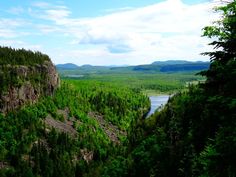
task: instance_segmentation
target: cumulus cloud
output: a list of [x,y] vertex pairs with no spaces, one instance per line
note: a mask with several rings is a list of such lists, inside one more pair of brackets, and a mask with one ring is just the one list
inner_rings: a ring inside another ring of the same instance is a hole
[[30,14],[35,18],[39,18],[44,21],[34,27],[43,34],[52,35],[58,33],[70,41],[61,44],[61,47],[51,49],[50,52],[56,63],[63,62],[74,62],[78,64],[85,64],[87,63],[99,65],[106,64],[138,64],[149,63],[155,60],[178,59],[201,60],[207,60],[199,54],[210,49],[208,48],[208,40],[200,37],[202,32],[201,31],[204,26],[208,25],[218,17],[216,14],[212,13],[212,8],[216,2],[208,2],[192,5],[188,5],[179,0],[167,0],[149,6],[137,8],[108,9],[106,15],[97,17],[85,18],[72,18],[73,13],[68,7],[64,6],[42,2],[35,2],[29,9]]
[[82,19],[75,19],[69,18],[69,13],[67,12],[61,13],[63,18],[54,18],[54,14],[48,14],[48,18],[52,20],[57,24],[65,27],[65,31],[76,38],[79,45],[94,45],[94,49],[100,45],[104,46],[103,48],[104,56],[100,57],[106,58],[112,54],[113,58],[116,54],[124,53],[133,63],[137,62],[141,63],[145,54],[148,61],[156,59],[173,59],[177,58],[182,59],[187,59],[198,60],[203,57],[198,54],[206,50],[208,41],[201,38],[201,29],[212,22],[216,17],[212,12],[211,14],[212,6],[211,2],[193,5],[184,4],[181,0],[169,0],[159,3],[141,8],[133,9],[127,9],[124,11],[117,11],[107,15],[99,17]]

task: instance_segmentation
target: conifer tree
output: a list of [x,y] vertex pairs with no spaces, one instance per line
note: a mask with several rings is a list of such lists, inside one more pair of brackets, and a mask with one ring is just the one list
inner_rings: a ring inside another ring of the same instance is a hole
[[206,88],[210,91],[211,94],[218,94],[226,96],[235,96],[234,86],[236,86],[236,79],[235,81],[236,75],[236,1],[234,0],[229,2],[224,6],[216,8],[216,11],[222,14],[221,20],[215,22],[213,26],[208,26],[204,28],[204,32],[203,36],[215,39],[210,45],[214,46],[214,51],[204,53],[204,55],[210,56],[211,62],[210,68],[207,72],[202,72],[203,75],[207,76]]

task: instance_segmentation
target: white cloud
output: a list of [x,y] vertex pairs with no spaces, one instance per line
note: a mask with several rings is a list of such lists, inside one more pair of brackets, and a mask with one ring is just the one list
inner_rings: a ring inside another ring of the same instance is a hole
[[12,19],[4,18],[0,18],[0,39],[3,38],[5,38],[3,39],[20,37],[28,35],[30,34],[28,32],[18,31],[16,30],[19,29],[26,26],[27,24],[28,26],[28,22],[24,21],[26,20],[20,19]]
[[20,40],[12,40],[6,39],[4,40],[0,40],[0,46],[6,46],[16,48],[22,48],[29,49],[35,51],[37,51],[42,50],[42,46],[40,45],[30,44]]
[[70,11],[66,9],[62,9],[59,8],[55,9],[46,10],[46,16],[44,17],[48,18],[48,16],[50,20],[54,20],[56,21],[60,19],[68,17],[70,15]]
[[[194,5],[187,5],[179,0],[170,0],[152,5],[146,7],[115,12],[108,15],[93,18],[77,19],[69,18],[69,13],[67,12],[62,15],[62,18],[54,18],[54,14],[47,14],[49,19],[53,20],[56,24],[63,27],[65,32],[75,38],[71,43],[81,46],[84,45],[89,45],[89,51],[76,53],[76,57],[80,60],[81,64],[88,62],[88,58],[98,65],[101,60],[107,59],[107,63],[116,62],[120,64],[127,64],[121,62],[126,62],[130,64],[134,64],[147,62],[151,62],[156,59],[174,59],[207,60],[199,54],[209,49],[207,45],[209,41],[200,37],[201,35],[201,29],[205,26],[210,24],[216,18],[216,14],[212,13],[212,5],[210,2]],[[98,52],[94,58],[94,51]],[[128,59],[128,61],[122,59],[121,57]],[[76,44],[75,40],[79,41]],[[117,61],[110,61],[114,59]]]
[[37,27],[35,28],[39,29],[40,32],[44,34],[41,35],[43,35],[51,33],[55,33],[62,32],[64,31],[60,28],[56,26],[48,25],[42,25],[40,24],[35,26]]
[[125,11],[132,10],[135,8],[133,7],[122,7],[124,8],[120,8],[116,9],[118,8],[114,9],[106,9],[103,11],[109,13],[120,12]]
[[0,27],[0,38],[13,38],[17,36],[14,31],[7,29],[1,29]]
[[17,45],[21,45],[25,43],[23,41],[11,40],[0,40],[0,44],[3,46],[10,46],[8,47],[13,46],[11,47],[15,46],[16,48]]
[[50,7],[50,4],[46,2],[40,1],[36,2],[33,2],[32,5],[33,7],[42,8],[42,9]]
[[25,25],[27,22],[25,20],[19,19],[12,19],[4,18],[0,18],[0,28],[2,28],[6,29],[19,27]]
[[[40,18],[40,23],[35,26],[43,35],[49,35],[59,34],[69,41],[68,43],[61,43],[61,47],[53,48],[47,50],[54,60],[55,63],[70,62],[74,62],[77,64],[85,64],[87,63],[99,65],[108,64],[140,64],[153,62],[155,60],[177,59],[204,60],[208,59],[199,54],[210,49],[206,44],[210,42],[207,39],[201,38],[201,29],[205,26],[210,24],[218,15],[212,12],[212,8],[215,3],[208,2],[199,4],[191,5],[184,4],[181,0],[168,0],[148,6],[139,8],[128,8],[113,10],[107,10],[108,14],[100,17],[82,18],[72,18],[73,12],[65,6],[52,4],[43,2],[34,2],[28,11],[34,19]],[[4,32],[0,24],[0,28],[3,37]]]

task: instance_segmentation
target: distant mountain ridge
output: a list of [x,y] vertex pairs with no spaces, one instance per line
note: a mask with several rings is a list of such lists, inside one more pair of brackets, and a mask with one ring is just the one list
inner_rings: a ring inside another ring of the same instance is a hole
[[207,70],[209,68],[210,64],[210,62],[193,62],[191,63],[181,64],[165,65],[160,68],[160,71],[163,72],[172,72],[189,71],[196,71]]
[[64,64],[58,64],[57,63],[56,68],[61,69],[76,69],[80,67],[75,64],[71,63],[66,63]]
[[102,72],[114,71],[119,72],[125,71],[144,72],[183,72],[198,71],[205,70],[209,68],[210,62],[197,61],[193,62],[194,61],[180,60],[169,60],[165,61],[156,61],[150,64],[143,65],[129,66],[96,66],[88,64],[86,65],[78,66],[72,63],[61,64],[57,65],[56,66],[58,70],[79,70],[87,72],[97,72],[95,71]]
[[193,62],[185,60],[167,60],[165,61],[156,61],[151,64],[154,65],[171,65],[182,64],[193,63]]
[[147,65],[142,65],[134,66],[133,69],[135,71],[156,72],[181,72],[198,71],[205,70],[209,68],[210,62],[197,61],[195,62],[183,60],[168,60],[166,61],[156,61],[151,64]]

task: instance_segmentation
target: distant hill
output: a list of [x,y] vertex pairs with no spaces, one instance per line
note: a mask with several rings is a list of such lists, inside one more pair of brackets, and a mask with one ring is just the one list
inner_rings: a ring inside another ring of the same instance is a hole
[[76,69],[80,67],[72,63],[67,63],[65,64],[60,64],[56,65],[56,68],[59,69],[66,69],[64,70],[72,69]]
[[207,70],[209,68],[210,64],[209,62],[200,62],[195,63],[191,63],[183,64],[167,65],[161,67],[160,70],[162,72],[172,72],[189,71],[196,71]]
[[194,62],[182,60],[170,60],[166,61],[156,61],[149,65],[139,65],[134,67],[133,70],[136,71],[141,71],[148,72],[146,71],[153,72],[177,72],[198,71],[205,70],[209,68],[210,62],[204,62],[200,61]]
[[102,70],[111,68],[112,67],[104,66],[96,66],[88,64],[80,66],[77,65],[72,63],[67,63],[65,64],[60,64],[56,65],[56,68],[59,70],[76,70],[87,71],[91,71]]
[[146,72],[151,71],[159,72],[161,67],[158,65],[148,64],[150,65],[138,65],[133,67],[133,71],[138,71],[142,72],[142,71]]
[[204,62],[200,61],[194,62],[183,60],[169,60],[167,61],[156,61],[151,64],[132,66],[100,66],[86,65],[78,66],[72,63],[62,64],[56,65],[56,66],[60,73],[64,73],[65,75],[64,71],[69,70],[71,70],[70,73],[71,74],[71,71],[74,71],[77,73],[80,72],[79,74],[90,73],[98,73],[117,72],[115,73],[124,72],[142,72],[147,73],[168,72],[185,72],[198,71],[205,70],[209,68],[210,62]]
[[172,65],[181,64],[194,63],[189,61],[183,60],[168,60],[166,61],[156,61],[151,64],[154,65],[161,65],[159,66],[168,65]]

